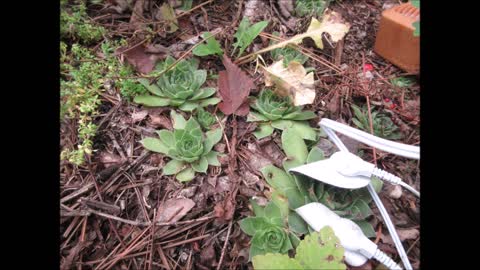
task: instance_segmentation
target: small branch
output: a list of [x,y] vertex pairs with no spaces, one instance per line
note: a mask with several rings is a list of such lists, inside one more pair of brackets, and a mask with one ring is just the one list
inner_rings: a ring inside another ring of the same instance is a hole
[[232,219],[229,223],[229,225],[227,233],[226,239],[223,246],[221,256],[218,264],[216,270],[219,270],[221,267],[225,253],[226,247],[227,246],[230,234],[232,225],[233,224],[233,220]]

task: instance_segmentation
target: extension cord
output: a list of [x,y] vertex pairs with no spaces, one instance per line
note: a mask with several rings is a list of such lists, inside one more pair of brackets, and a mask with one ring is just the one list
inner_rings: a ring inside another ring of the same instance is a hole
[[345,250],[345,262],[352,266],[357,267],[363,265],[367,259],[373,258],[386,266],[390,269],[403,269],[378,248],[377,245],[366,237],[359,226],[351,220],[340,217],[321,203],[313,202],[300,207],[295,210],[315,231],[319,231],[326,226],[330,226],[333,230],[335,234],[339,239],[341,244]]

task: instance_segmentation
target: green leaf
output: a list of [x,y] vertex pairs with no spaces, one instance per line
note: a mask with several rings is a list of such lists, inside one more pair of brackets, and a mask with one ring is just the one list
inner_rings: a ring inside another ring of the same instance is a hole
[[176,178],[181,182],[187,182],[193,180],[193,179],[195,175],[195,171],[190,167],[188,167],[176,175]]
[[209,98],[201,100],[200,99],[199,106],[204,107],[211,105],[215,105],[219,103],[221,100],[222,99],[215,97],[211,97],[213,98]]
[[256,217],[264,217],[265,215],[264,211],[265,213],[264,207],[261,206],[253,199],[248,200],[250,201],[252,208],[253,211]]
[[307,159],[306,163],[310,163],[318,161],[325,159],[323,150],[315,146],[310,151],[307,157]]
[[344,248],[340,246],[340,241],[335,235],[331,227],[326,226],[320,230],[320,232],[307,235],[301,242],[297,248],[295,258],[300,264],[304,266],[304,269],[346,269],[346,265],[342,263]]
[[288,216],[288,223],[290,230],[298,234],[307,234],[308,232],[307,225],[305,221],[295,212],[291,211]]
[[265,218],[272,224],[275,225],[282,227],[283,227],[284,223],[282,217],[281,212],[278,206],[273,202],[269,202],[264,209]]
[[248,17],[244,17],[239,25],[238,29],[234,36],[236,38],[236,42],[233,44],[234,48],[232,52],[235,52],[238,47],[240,47],[239,53],[237,55],[238,58],[244,51],[253,41],[268,24],[268,21],[262,21],[250,26],[250,23]]
[[222,138],[223,132],[221,128],[219,128],[212,130],[205,132],[206,138],[204,142],[204,154],[208,154],[212,149],[214,145],[218,143]]
[[257,230],[262,230],[267,227],[269,226],[265,218],[261,217],[248,217],[243,219],[239,222],[241,230],[245,233],[250,236],[253,236]]
[[185,126],[187,122],[184,117],[180,114],[176,112],[173,110],[171,110],[170,115],[172,122],[173,128],[177,130],[178,129],[185,129]]
[[316,115],[314,112],[310,111],[297,111],[293,112],[284,116],[283,119],[288,120],[296,120],[298,121],[303,120],[307,120],[312,119],[316,117]]
[[254,256],[252,260],[254,269],[268,269],[277,270],[275,269],[281,270],[286,269],[284,270],[299,269],[304,269],[296,260],[288,257],[288,255],[280,254],[274,254],[270,253],[265,255],[260,255]]
[[284,195],[288,200],[289,207],[292,209],[295,209],[305,204],[305,199],[300,193],[292,177],[288,175],[285,171],[278,168],[272,165],[269,165],[261,169],[262,174],[268,183],[270,185],[282,195]]
[[208,168],[208,161],[206,157],[201,157],[200,159],[195,162],[194,162],[191,164],[193,169],[197,172],[204,173],[206,173]]
[[289,120],[275,120],[277,121],[272,121],[272,125],[273,127],[281,130],[290,129],[291,129],[297,133],[298,135],[304,139],[309,140],[315,141],[317,139],[317,135],[316,130],[309,126],[307,122],[301,122]]
[[141,78],[137,80],[150,92],[158,96],[163,97],[165,96],[163,94],[159,87],[155,84],[150,84],[150,82],[148,79],[144,78]]
[[215,151],[210,151],[205,157],[207,160],[209,165],[216,166],[221,166],[220,161],[219,163],[218,157],[219,153]]
[[270,120],[261,114],[257,112],[255,112],[251,110],[248,115],[247,118],[247,122],[267,121],[269,121]]
[[372,225],[368,222],[364,220],[354,220],[354,221],[362,230],[362,231],[367,238],[371,238],[376,237],[376,233]]
[[181,171],[184,167],[185,166],[185,162],[178,160],[173,159],[167,163],[163,168],[163,174],[166,175],[171,175],[176,174]]
[[164,154],[168,154],[169,150],[169,147],[163,143],[163,142],[156,138],[145,138],[139,142],[148,150]]
[[192,51],[194,55],[199,56],[204,56],[209,55],[216,54],[221,56],[223,54],[223,50],[221,49],[220,45],[216,39],[214,38],[210,32],[206,32],[202,34],[202,38],[206,40],[206,44],[203,44],[199,45]]
[[174,143],[175,145],[175,141],[174,137],[173,132],[163,129],[165,130],[156,131],[159,136],[160,139],[166,146],[173,147]]
[[288,169],[302,165],[306,162],[308,154],[308,150],[306,145],[303,139],[296,132],[291,129],[287,129],[283,131],[281,137],[282,143],[282,147],[288,159],[283,163],[285,171],[288,171]]
[[295,234],[293,233],[289,233],[288,235],[290,239],[291,243],[293,247],[293,248],[297,248],[299,244],[301,241],[299,237]]
[[288,199],[278,191],[273,191],[271,197],[272,202],[274,202],[280,210],[282,218],[287,218],[290,211],[289,206]]
[[215,88],[207,87],[206,88],[202,88],[197,91],[194,96],[191,97],[191,100],[197,100],[204,99],[208,97],[213,95],[216,91],[216,89]]
[[411,0],[411,3],[414,7],[419,8],[420,8],[420,0]]
[[160,107],[167,106],[170,104],[170,100],[168,98],[164,98],[156,96],[148,95],[137,95],[139,96],[135,96],[134,101],[135,103],[140,104],[151,107]]
[[257,139],[261,139],[269,136],[272,134],[274,130],[270,123],[261,123],[258,127],[256,131],[253,132],[254,135]]
[[178,107],[180,110],[190,112],[198,108],[199,104],[194,102],[187,101]]

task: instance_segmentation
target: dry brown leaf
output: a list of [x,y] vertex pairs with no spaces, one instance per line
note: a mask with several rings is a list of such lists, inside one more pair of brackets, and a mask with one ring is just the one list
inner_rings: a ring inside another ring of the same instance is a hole
[[195,206],[195,202],[190,199],[184,198],[174,198],[168,200],[164,203],[159,206],[158,211],[157,222],[176,222],[182,218]]
[[[413,228],[411,229],[397,229],[397,232],[399,237],[401,241],[410,240],[418,238],[420,233],[419,230]],[[394,245],[394,243],[390,235],[388,235],[382,234],[381,238],[383,243],[388,244]]]
[[146,110],[139,110],[141,111],[137,111],[131,114],[131,117],[133,121],[133,123],[139,122],[143,120],[148,114],[148,111]]
[[151,54],[145,53],[145,47],[141,45],[133,45],[137,47],[131,48],[120,48],[116,51],[122,53],[130,64],[134,66],[137,71],[144,74],[147,74],[152,71],[159,57],[158,55]]
[[276,87],[274,91],[281,96],[290,96],[295,106],[305,105],[313,103],[315,96],[314,79],[313,72],[307,73],[304,67],[299,63],[295,61],[290,62],[286,69],[283,65],[283,60],[279,60],[268,67],[263,67],[266,87],[275,85]]
[[223,101],[217,107],[226,115],[234,114],[244,116],[248,114],[249,110],[248,100],[247,98],[252,88],[254,88],[254,84],[252,78],[250,77],[236,65],[224,54],[222,61],[226,69],[225,71],[220,71],[219,74],[218,81],[219,93]]

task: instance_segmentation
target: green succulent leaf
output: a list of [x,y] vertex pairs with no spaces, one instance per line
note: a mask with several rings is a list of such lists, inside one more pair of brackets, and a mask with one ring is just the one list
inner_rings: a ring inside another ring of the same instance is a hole
[[172,110],[170,113],[170,118],[171,116],[173,128],[177,130],[178,129],[185,129],[185,126],[187,122],[184,117],[180,114]]
[[216,89],[214,88],[208,87],[206,88],[202,88],[198,90],[197,94],[196,94],[190,99],[193,100],[198,100],[207,98],[213,95],[216,91]]
[[181,171],[184,167],[185,166],[185,162],[173,159],[172,158],[163,168],[163,174],[166,175],[172,175],[176,174]]
[[223,132],[221,128],[216,128],[218,129],[211,130],[206,132],[206,138],[204,144],[204,154],[208,154],[212,149],[214,145],[218,143],[221,139],[223,134]]
[[254,135],[257,139],[261,139],[269,136],[272,135],[272,134],[274,130],[270,123],[261,123],[258,127],[256,131],[253,132]]
[[248,200],[250,201],[252,208],[253,211],[256,217],[264,217],[265,215],[265,211],[264,207],[261,206],[253,199]]
[[204,157],[202,157],[198,160],[197,161],[192,163],[192,167],[196,172],[205,173],[207,172],[208,166],[209,164],[207,159],[204,155]]
[[354,221],[362,230],[362,231],[367,238],[371,238],[376,237],[376,233],[372,225],[368,222],[364,220],[354,220]]
[[168,130],[159,130],[161,131],[157,131],[157,135],[158,134],[161,141],[167,146],[172,146],[175,144],[175,140],[174,137],[173,132],[172,132]]
[[199,102],[199,106],[201,107],[205,107],[210,105],[214,105],[218,104],[221,100],[222,99],[215,97],[210,98],[204,99]]
[[297,121],[313,119],[313,118],[317,117],[315,113],[311,111],[297,111],[284,115],[283,119],[288,120],[297,120]]
[[288,216],[288,223],[290,230],[298,234],[304,234],[308,233],[307,225],[305,221],[295,212],[291,211]]
[[271,224],[276,225],[282,227],[284,224],[280,208],[273,202],[269,202],[264,209],[264,216]]
[[268,183],[270,185],[277,191],[282,195],[288,199],[288,204],[291,209],[295,209],[305,204],[304,196],[301,195],[292,177],[283,170],[276,167],[272,165],[268,165],[260,170]]
[[214,124],[216,120],[214,116],[210,113],[206,111],[201,107],[200,106],[197,110],[197,119],[199,123],[204,129],[208,129],[210,126]]
[[204,56],[216,54],[220,56],[223,55],[223,51],[220,46],[220,45],[216,39],[214,38],[210,32],[206,32],[202,34],[202,38],[206,40],[206,44],[202,44],[197,46],[192,52],[194,55],[199,56]]
[[243,219],[239,222],[241,230],[245,233],[250,236],[253,236],[256,232],[258,230],[262,230],[270,226],[265,218],[261,217],[248,217]]
[[141,142],[141,143],[146,149],[151,151],[160,153],[164,154],[168,154],[169,148],[168,146],[163,143],[163,142],[156,138],[144,138]]
[[253,257],[254,255],[270,253],[286,253],[293,247],[287,234],[283,228],[279,226],[273,225],[269,223],[267,227],[266,227],[261,230],[257,229],[253,237],[251,242],[250,257]]
[[160,88],[155,84],[150,84],[150,82],[148,79],[144,78],[137,79],[147,90],[153,94],[158,96],[160,97],[164,97]]
[[186,168],[177,174],[176,177],[180,182],[187,182],[193,180],[195,176],[195,172],[191,167],[187,167],[189,168]]
[[218,159],[219,153],[215,151],[210,151],[205,157],[207,160],[209,165],[216,166],[221,166],[221,165]]
[[317,140],[317,132],[313,128],[309,126],[307,122],[303,122],[288,120],[276,120],[271,123],[273,127],[281,130],[290,129],[294,131],[301,137],[304,139],[313,141]]
[[271,196],[271,200],[276,204],[279,209],[281,213],[281,215],[284,219],[287,218],[290,211],[289,206],[288,200],[282,193],[278,191],[274,191]]
[[312,147],[312,148],[308,154],[306,164],[322,160],[325,158],[323,150],[317,147]]
[[194,102],[191,102],[187,101],[177,107],[180,109],[180,110],[188,112],[191,112],[199,107],[199,104]]
[[299,166],[305,164],[308,154],[308,150],[306,145],[304,141],[301,136],[291,129],[287,129],[283,131],[281,137],[282,143],[282,147],[288,159],[283,163],[285,171],[287,171],[291,168]]
[[292,244],[293,248],[297,248],[299,244],[301,241],[301,240],[296,234],[291,232],[290,234],[289,232],[289,237]]
[[151,107],[156,107],[167,106],[170,104],[170,100],[166,98],[156,96],[148,95],[139,95],[134,97],[134,102],[140,104]]

